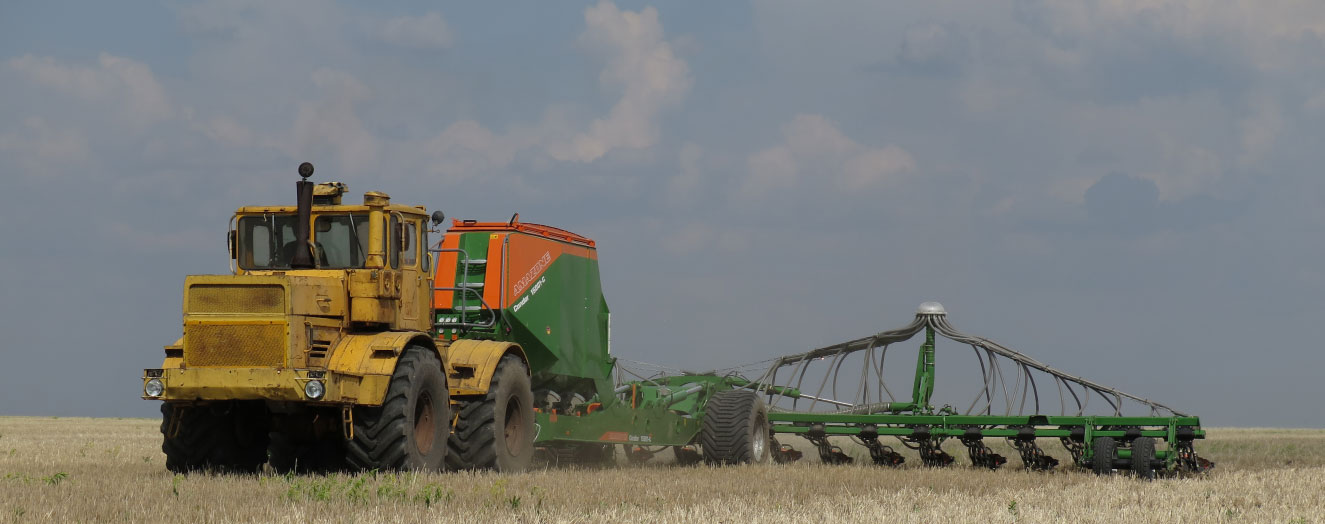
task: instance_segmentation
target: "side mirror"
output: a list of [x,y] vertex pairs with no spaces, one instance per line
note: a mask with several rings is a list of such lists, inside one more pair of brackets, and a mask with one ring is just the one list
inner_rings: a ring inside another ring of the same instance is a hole
[[234,230],[230,230],[227,235],[227,246],[229,254],[231,260],[237,260],[237,232]]

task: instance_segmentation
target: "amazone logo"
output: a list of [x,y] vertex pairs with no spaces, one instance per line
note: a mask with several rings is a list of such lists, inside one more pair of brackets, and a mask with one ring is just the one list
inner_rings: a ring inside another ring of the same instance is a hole
[[518,295],[524,291],[534,279],[537,276],[550,264],[551,260],[550,252],[545,252],[533,265],[521,279],[516,282],[513,288],[513,295]]

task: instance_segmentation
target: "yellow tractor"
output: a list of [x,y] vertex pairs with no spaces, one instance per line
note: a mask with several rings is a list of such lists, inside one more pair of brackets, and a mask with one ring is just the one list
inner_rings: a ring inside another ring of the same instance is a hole
[[[170,471],[256,471],[269,462],[277,471],[342,469],[440,469],[445,466],[452,421],[446,344],[435,340],[428,230],[443,220],[439,211],[430,217],[422,206],[394,205],[385,193],[366,192],[361,205],[342,204],[343,183],[311,183],[312,164],[300,164],[297,206],[241,207],[232,218],[228,239],[233,274],[187,276],[183,296],[183,337],[165,348],[163,366],[143,372],[143,399],[162,400],[164,447]],[[490,378],[505,354],[522,355],[508,344],[473,344],[465,349],[467,377]],[[534,435],[529,431],[513,445],[531,455]],[[529,372],[523,360],[511,365]]]
[[696,446],[704,441],[703,459],[713,463],[762,462],[770,457],[765,407],[746,381],[724,376],[694,374],[625,383],[614,382],[615,360],[610,351],[610,312],[601,290],[595,241],[556,227],[520,222],[517,214],[503,223],[455,219],[436,243],[427,237],[445,218],[420,207],[392,204],[385,193],[365,192],[362,205],[343,205],[344,184],[308,182],[313,165],[301,164],[297,206],[242,207],[233,215],[228,240],[233,274],[187,276],[183,298],[183,337],[166,347],[163,365],[143,371],[143,398],[162,401],[164,449],[170,471],[256,471],[268,464],[277,471],[323,471],[347,469],[487,469],[518,472],[537,460],[553,464],[610,462],[618,445],[633,450],[674,448],[694,462],[701,456]]

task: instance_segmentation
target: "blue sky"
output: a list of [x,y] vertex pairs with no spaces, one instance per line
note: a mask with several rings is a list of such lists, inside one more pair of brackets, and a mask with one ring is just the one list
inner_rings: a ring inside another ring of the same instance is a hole
[[693,369],[722,367],[807,349],[906,324],[921,301],[941,300],[958,328],[999,341],[1059,368],[1194,412],[1214,425],[1325,426],[1320,343],[1305,331],[1325,319],[1320,165],[1325,95],[1325,3],[1159,0],[1007,1],[975,2],[390,3],[282,2],[8,2],[0,7],[0,172],[8,196],[0,225],[0,352],[0,414],[151,416],[155,407],[137,399],[138,376],[178,334],[182,276],[227,271],[223,238],[227,216],[241,204],[288,203],[297,163],[312,160],[322,180],[344,180],[355,194],[372,189],[458,217],[529,220],[571,229],[599,241],[605,290],[614,312],[614,350],[622,357]]

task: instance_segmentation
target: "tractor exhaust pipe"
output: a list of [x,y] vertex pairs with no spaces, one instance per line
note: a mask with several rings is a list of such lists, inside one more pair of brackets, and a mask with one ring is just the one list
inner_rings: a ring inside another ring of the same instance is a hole
[[315,267],[310,248],[310,232],[311,210],[314,184],[306,179],[314,173],[314,166],[307,161],[299,165],[298,172],[303,179],[297,182],[297,215],[295,233],[295,242],[296,246],[290,262],[291,269],[311,269]]

